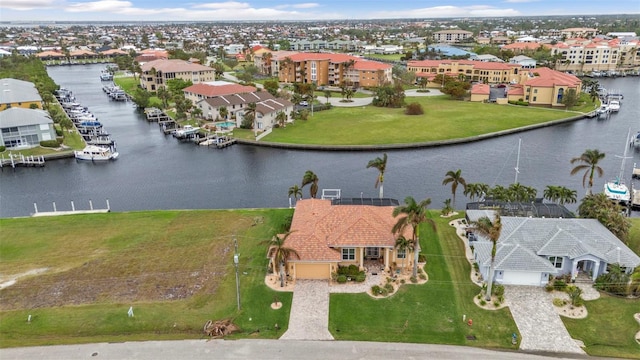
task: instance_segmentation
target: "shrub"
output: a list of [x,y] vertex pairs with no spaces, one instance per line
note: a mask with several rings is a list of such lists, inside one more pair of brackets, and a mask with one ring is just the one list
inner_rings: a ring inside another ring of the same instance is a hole
[[417,278],[412,276],[411,278],[410,276],[410,281],[413,283],[417,283]]
[[376,285],[374,285],[373,287],[372,285],[371,292],[375,295],[383,294],[382,293],[382,288],[380,286]]
[[420,115],[424,114],[424,111],[420,103],[411,103],[406,106],[405,110],[405,114],[408,115]]
[[422,93],[428,93],[431,91],[427,89],[420,89],[415,92]]
[[418,262],[422,263],[426,263],[426,256],[423,254],[419,254],[418,258]]
[[500,303],[504,303],[504,297],[505,296],[501,295],[497,297],[497,299]]
[[427,278],[426,274],[422,273],[420,275],[419,273],[419,278],[423,280],[426,280]]
[[394,292],[394,288],[392,284],[391,283],[387,283],[384,287],[384,289],[388,292],[386,293],[392,294]]
[[343,284],[347,282],[347,277],[344,275],[339,275],[337,278],[337,282],[341,284]]
[[561,307],[565,305],[566,304],[565,300],[558,298],[554,298],[553,301],[553,305],[557,307]]
[[497,301],[496,302],[495,300],[494,305],[496,308],[500,306],[501,304],[501,302]]
[[55,148],[59,146],[59,144],[58,140],[44,140],[40,142],[40,146],[45,147],[51,148]]
[[1,147],[0,145],[0,152],[4,152],[6,150],[6,146],[2,145]]
[[359,267],[356,265],[353,264],[348,266],[348,275],[353,276],[355,277],[360,271],[359,272]]
[[493,285],[492,291],[493,295],[497,296],[499,297],[504,295],[504,286],[502,285],[495,285],[494,287]]
[[57,127],[55,128],[56,136],[63,136],[63,130],[60,128]]
[[405,284],[407,282],[403,279],[401,279],[400,282],[401,284]]
[[479,302],[481,306],[484,306],[488,303],[483,299],[481,300],[479,301],[481,302]]
[[355,281],[358,282],[364,282],[366,278],[366,276],[364,272],[360,272],[357,276],[356,274]]
[[567,283],[562,279],[555,279],[553,285],[554,289],[560,291],[564,291],[567,286]]
[[568,294],[572,305],[575,306],[580,306],[583,304],[583,300],[581,296],[582,294],[582,289],[576,286],[572,285],[571,286],[567,286],[566,291]]
[[545,290],[548,292],[550,292],[554,290],[554,286],[552,282],[550,282],[545,286]]

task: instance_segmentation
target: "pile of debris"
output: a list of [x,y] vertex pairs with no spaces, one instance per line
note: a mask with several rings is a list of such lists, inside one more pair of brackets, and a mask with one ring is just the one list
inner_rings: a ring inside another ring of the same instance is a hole
[[212,338],[221,338],[232,333],[240,331],[239,327],[231,322],[231,320],[227,319],[225,320],[221,320],[214,322],[212,320],[208,320],[205,324],[203,330],[206,335]]

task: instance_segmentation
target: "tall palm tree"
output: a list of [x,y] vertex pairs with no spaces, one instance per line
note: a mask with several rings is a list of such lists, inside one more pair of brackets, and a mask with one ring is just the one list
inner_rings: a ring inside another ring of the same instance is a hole
[[584,188],[588,177],[588,186],[587,195],[592,194],[593,182],[594,174],[597,173],[601,178],[604,172],[602,168],[598,165],[599,161],[605,158],[605,154],[596,149],[587,149],[583,154],[570,160],[571,164],[580,163],[571,170],[570,174],[573,175],[584,170],[583,183]]
[[220,117],[224,120],[226,120],[228,115],[228,110],[226,106],[221,106],[218,110]]
[[399,252],[403,252],[404,254],[402,265],[404,271],[407,254],[407,253],[412,251],[414,250],[413,243],[410,239],[408,239],[404,236],[400,235],[396,240],[395,247]]
[[266,70],[267,75],[271,76],[271,70],[272,66],[271,63],[272,57],[272,53],[270,52],[266,52],[263,56],[263,60],[265,64]]
[[491,299],[493,281],[496,251],[497,251],[497,243],[501,235],[502,227],[500,216],[497,212],[493,221],[487,217],[482,217],[470,224],[473,228],[474,232],[476,232],[480,235],[487,237],[492,242],[491,261],[487,282],[487,291],[484,297],[487,301]]
[[253,103],[248,103],[244,113],[244,117],[249,117],[251,120],[251,129],[255,129],[255,124],[256,110],[257,106],[255,102],[251,102]]
[[299,199],[302,199],[303,194],[302,192],[302,188],[301,188],[296,184],[292,185],[294,186],[289,187],[288,192],[288,196],[291,197],[293,196],[296,201]]
[[281,283],[281,287],[284,287],[285,279],[285,270],[287,266],[289,258],[293,257],[300,258],[299,255],[295,249],[287,247],[285,245],[286,240],[292,232],[290,231],[282,234],[282,238],[278,235],[273,236],[271,240],[267,240],[260,243],[269,245],[269,252],[273,254],[271,254],[273,260],[272,262],[274,274],[276,271],[276,264],[279,268],[280,278]]
[[462,185],[465,190],[467,186],[466,181],[461,175],[461,169],[454,171],[451,170],[447,172],[443,181],[442,184],[443,185],[451,184],[451,189],[453,197],[453,209],[455,209],[455,205],[456,193],[458,185]]
[[380,172],[376,179],[375,186],[376,189],[379,185],[380,190],[379,191],[379,198],[383,198],[383,190],[384,174],[386,169],[387,159],[387,155],[388,154],[384,153],[382,158],[378,157],[374,159],[369,161],[366,168],[371,168],[371,167],[375,168]]
[[310,188],[309,190],[311,198],[316,198],[316,197],[318,190],[318,183],[319,179],[316,174],[311,171],[312,170],[307,170],[304,175],[302,181],[301,188],[303,188],[307,185],[310,184]]
[[548,200],[552,202],[557,202],[559,199],[559,186],[555,186],[549,185],[544,189],[543,194],[544,199]]
[[413,271],[412,276],[417,277],[417,266],[420,248],[419,239],[419,225],[424,222],[428,222],[435,229],[435,222],[431,219],[427,218],[427,207],[432,203],[430,198],[423,200],[418,204],[413,197],[409,196],[404,199],[405,205],[395,207],[392,214],[394,218],[400,216],[392,229],[392,233],[396,234],[400,234],[405,230],[407,226],[411,226],[413,235],[412,238],[414,253]]

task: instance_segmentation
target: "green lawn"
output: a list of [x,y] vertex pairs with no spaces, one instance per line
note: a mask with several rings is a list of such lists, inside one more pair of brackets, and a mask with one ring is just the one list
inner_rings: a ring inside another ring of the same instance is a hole
[[318,112],[306,121],[299,120],[285,128],[274,129],[272,133],[264,138],[264,141],[300,144],[355,145],[401,144],[463,138],[565,118],[575,114],[563,111],[528,107],[521,107],[450,100],[448,96],[406,98],[407,103],[414,102],[421,103],[425,115],[413,116],[404,115],[404,109],[393,109],[370,106],[346,108],[336,107],[329,111]]
[[640,325],[633,317],[634,313],[640,312],[640,299],[625,299],[612,297],[601,293],[601,299],[585,302],[589,315],[584,319],[572,319],[561,317],[572,337],[583,341],[585,345],[585,351],[590,355],[623,358],[631,358],[640,359],[640,346],[634,339],[636,332],[640,331]]
[[[3,289],[0,307],[0,347],[8,347],[76,343],[200,338],[205,321],[232,318],[243,330],[236,337],[277,338],[287,327],[292,295],[288,293],[277,293],[264,286],[266,266],[266,246],[259,243],[281,230],[284,219],[292,213],[289,209],[273,210],[165,211],[63,216],[43,218],[0,219],[0,273],[5,275],[21,273],[32,269],[50,268],[45,274],[21,279],[16,285]],[[233,257],[233,234],[238,238],[240,258],[240,277],[242,310],[237,311]],[[275,296],[285,305],[279,311],[269,308]],[[135,317],[127,318],[128,307],[133,305]],[[32,314],[32,323],[27,323],[27,316]],[[281,327],[280,331],[273,330],[276,323]]]
[[[114,77],[114,83],[122,88],[128,95],[133,95],[135,91],[139,86],[139,82],[136,78],[132,77]],[[150,99],[150,107],[162,108],[162,101],[156,96],[152,96]]]
[[368,58],[372,58],[381,60],[394,61],[400,61],[404,54],[365,54],[364,56]]
[[[422,227],[422,242],[423,252],[427,258],[426,270],[430,279],[425,285],[405,285],[393,296],[382,299],[374,299],[365,294],[332,294],[330,298],[330,310],[329,329],[336,339],[347,340],[427,343],[448,344],[500,348],[515,348],[511,343],[511,336],[517,329],[508,309],[493,311],[482,310],[473,303],[473,297],[478,294],[480,289],[469,280],[470,266],[464,255],[463,244],[455,233],[455,229],[447,224],[452,219],[441,219],[438,211],[433,211],[429,214],[437,223],[437,235],[427,226]],[[473,326],[469,327],[463,320],[463,315],[473,320]],[[476,340],[466,339],[471,335],[475,336]]]

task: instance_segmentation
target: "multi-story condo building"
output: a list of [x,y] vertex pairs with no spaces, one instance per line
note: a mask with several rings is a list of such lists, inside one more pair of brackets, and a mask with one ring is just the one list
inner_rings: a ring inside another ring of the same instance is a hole
[[357,87],[375,87],[392,82],[392,65],[379,62],[366,60],[346,54],[326,53],[295,53],[284,58],[280,58],[278,62],[278,77],[281,82],[288,82],[313,83],[320,85],[338,86],[345,84]]
[[560,36],[564,38],[591,38],[596,36],[599,30],[592,28],[567,28],[560,30]]
[[414,72],[419,77],[423,76],[428,78],[432,78],[439,74],[456,77],[462,76],[469,81],[475,81],[490,84],[494,84],[514,82],[518,82],[521,69],[520,64],[514,64],[465,60],[424,60],[420,61],[409,61],[407,65],[408,71]]
[[206,66],[182,60],[174,59],[167,60],[163,59],[144,63],[141,67],[142,72],[140,78],[140,83],[141,87],[149,91],[155,91],[162,87],[166,87],[166,81],[174,79],[181,79],[186,81],[190,81],[194,84],[205,82],[210,82],[215,80],[215,69]]
[[558,57],[556,65],[556,69],[563,71],[589,72],[594,71],[606,71],[615,70],[618,66],[618,62],[620,58],[620,46],[618,40],[597,40],[571,39],[564,42],[554,45],[551,50],[551,54]]
[[433,33],[433,37],[434,41],[441,43],[455,43],[462,42],[473,37],[473,32],[457,29],[452,29],[450,30],[443,30]]

